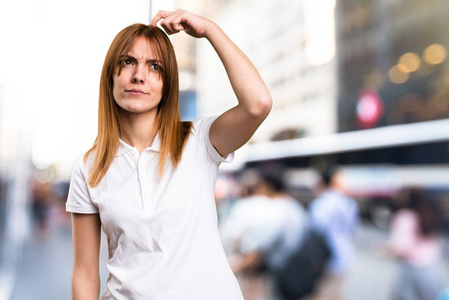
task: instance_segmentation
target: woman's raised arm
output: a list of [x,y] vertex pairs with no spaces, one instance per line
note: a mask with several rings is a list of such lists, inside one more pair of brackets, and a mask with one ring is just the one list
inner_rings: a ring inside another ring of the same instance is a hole
[[235,94],[238,100],[238,105],[225,112],[215,120],[210,130],[210,140],[219,153],[224,156],[236,150],[245,144],[249,140],[256,130],[267,116],[271,109],[272,103],[271,95],[256,69],[251,62],[246,56],[228,37],[217,24],[207,19],[183,10],[177,10],[173,12],[160,11],[152,20],[153,27],[162,19],[160,24],[168,34],[173,34],[182,30],[191,36],[199,38],[204,37],[208,39],[222,61]]

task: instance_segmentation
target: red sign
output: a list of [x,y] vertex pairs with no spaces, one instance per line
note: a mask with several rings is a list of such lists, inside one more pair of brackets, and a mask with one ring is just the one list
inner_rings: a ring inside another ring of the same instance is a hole
[[356,108],[356,113],[357,123],[359,127],[363,129],[370,128],[375,126],[382,116],[383,112],[383,103],[379,95],[376,90],[370,89],[365,89],[360,92],[358,102]]

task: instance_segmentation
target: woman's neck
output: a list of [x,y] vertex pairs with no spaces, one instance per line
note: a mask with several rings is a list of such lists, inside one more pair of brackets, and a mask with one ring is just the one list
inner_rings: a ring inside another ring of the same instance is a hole
[[155,116],[151,115],[137,114],[133,114],[126,112],[120,112],[121,124],[121,133],[120,138],[126,143],[132,146],[137,148],[138,152],[141,153],[148,147],[150,147],[157,133],[155,121]]

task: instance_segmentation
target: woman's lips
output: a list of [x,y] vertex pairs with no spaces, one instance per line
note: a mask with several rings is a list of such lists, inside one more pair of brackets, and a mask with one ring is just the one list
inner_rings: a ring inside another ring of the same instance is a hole
[[137,89],[128,89],[130,90],[125,90],[126,92],[131,94],[134,95],[142,95],[147,94],[142,91],[143,90]]

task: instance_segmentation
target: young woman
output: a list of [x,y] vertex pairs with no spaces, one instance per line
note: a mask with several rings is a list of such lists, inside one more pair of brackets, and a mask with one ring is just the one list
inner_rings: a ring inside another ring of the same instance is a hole
[[[109,250],[107,291],[101,299],[199,300],[203,299],[224,300],[243,299],[240,290],[223,251],[217,227],[217,217],[213,194],[218,166],[232,158],[232,153],[248,141],[270,111],[272,103],[270,94],[255,68],[249,60],[214,22],[186,11],[178,10],[173,12],[161,11],[152,19],[152,25],[134,24],[122,30],[113,41],[106,56],[100,82],[98,135],[93,146],[74,166],[66,209],[72,213],[74,256],[72,287],[73,299],[98,299],[100,290],[99,267],[100,232],[102,226],[107,236]],[[202,118],[193,123],[180,121],[178,102],[178,73],[174,50],[166,34],[155,26],[158,22],[169,35],[182,31],[196,38],[207,38],[223,63],[238,101],[236,106],[217,117]]]
[[437,299],[447,284],[447,276],[443,260],[443,242],[444,217],[440,203],[427,192],[418,188],[409,188],[403,190],[397,199],[399,207],[392,219],[389,240],[383,249],[383,254],[399,260],[400,265],[398,274],[391,298],[395,300],[408,300]]

